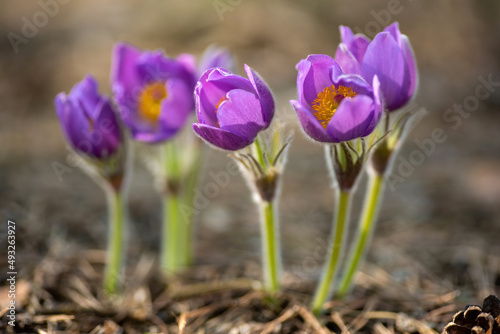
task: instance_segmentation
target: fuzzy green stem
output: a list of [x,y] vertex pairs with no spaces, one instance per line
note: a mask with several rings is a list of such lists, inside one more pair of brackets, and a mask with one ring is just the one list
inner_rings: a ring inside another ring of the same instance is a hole
[[343,246],[348,219],[348,215],[350,204],[350,191],[338,190],[336,198],[336,212],[333,224],[333,228],[331,236],[331,241],[328,256],[329,257],[324,269],[321,280],[316,290],[311,306],[314,314],[318,316],[321,312],[323,305],[330,296],[337,270],[340,258],[343,250]]
[[337,293],[339,297],[345,296],[350,290],[353,283],[353,278],[365,256],[366,250],[374,230],[376,224],[377,216],[383,195],[384,176],[374,172],[370,173],[369,188],[366,194],[364,205],[359,225],[359,228],[356,239],[351,247],[350,255],[346,264],[346,268],[343,274]]
[[108,243],[107,260],[105,269],[104,286],[106,293],[110,295],[115,294],[120,287],[120,280],[122,273],[123,260],[124,230],[124,207],[123,198],[119,191],[113,190],[108,190],[107,193],[110,211],[110,215],[108,238]]
[[180,185],[181,174],[180,159],[179,153],[174,142],[170,141],[164,145],[165,153],[164,163],[166,175],[165,185],[164,200],[163,232],[162,240],[161,267],[164,273],[169,274],[175,273],[179,270],[181,265],[182,251],[184,240],[182,230],[183,227],[180,220],[179,208],[181,192]]
[[164,212],[164,218],[162,252],[162,268],[165,273],[169,274],[174,273],[180,269],[181,264],[180,260],[181,256],[182,241],[179,237],[182,228],[179,215],[179,197],[174,194],[169,194],[165,197]]
[[181,264],[184,266],[188,266],[192,264],[193,260],[193,212],[194,206],[195,190],[198,184],[199,177],[202,164],[202,152],[201,148],[197,148],[198,152],[195,153],[197,156],[185,180],[183,196],[182,220],[181,230],[183,243],[182,245],[181,258]]
[[274,202],[260,201],[259,203],[261,211],[261,217],[262,249],[262,259],[264,270],[264,286],[267,291],[274,292],[280,290],[280,272],[281,268],[279,240],[277,236],[278,224],[278,220],[276,216],[276,210]]

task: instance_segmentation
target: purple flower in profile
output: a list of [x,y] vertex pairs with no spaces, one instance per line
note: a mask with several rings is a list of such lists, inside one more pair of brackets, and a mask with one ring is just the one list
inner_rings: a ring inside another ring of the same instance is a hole
[[85,79],[75,85],[69,94],[61,93],[56,96],[55,101],[56,112],[59,118],[63,132],[71,146],[78,152],[97,159],[104,159],[114,154],[120,147],[122,143],[122,136],[119,122],[109,99],[99,94],[97,84],[94,78],[89,74]]
[[183,127],[194,107],[193,92],[195,81],[195,75],[189,65],[189,58],[186,54],[177,60],[166,57],[161,51],[142,51],[130,45],[124,43],[120,43],[115,46],[113,58],[113,64],[111,76],[112,88],[125,124],[130,128],[133,138],[137,140],[152,143],[162,142],[171,138]]
[[290,100],[297,113],[300,122],[305,132],[313,139],[320,142],[337,143],[351,140],[369,135],[375,128],[382,113],[383,107],[381,99],[378,79],[376,75],[370,84],[358,75],[344,74],[338,63],[328,55],[309,55],[306,60],[301,60],[297,65],[298,75],[297,80],[298,100]]
[[214,45],[210,45],[205,51],[202,56],[199,62],[198,67],[198,72],[200,76],[206,71],[210,69],[217,68],[221,68],[229,72],[233,73],[235,70],[235,60],[233,55],[227,48],[219,47]]
[[235,151],[252,144],[259,132],[267,128],[270,124],[274,115],[275,105],[271,91],[262,79],[249,67],[245,64],[245,69],[248,79],[233,74],[223,69],[217,68],[206,71],[197,83],[195,90],[196,109],[199,123],[193,123],[193,128],[197,135],[213,146],[226,150]]
[[340,30],[342,43],[338,46],[335,58],[345,73],[360,74],[370,83],[376,74],[380,82],[380,86],[386,107],[390,111],[397,110],[409,102],[414,95],[416,90],[418,79],[415,59],[413,51],[407,36],[400,33],[398,23],[395,22],[376,35],[371,43],[366,36],[358,34],[354,35],[350,28],[341,26]]

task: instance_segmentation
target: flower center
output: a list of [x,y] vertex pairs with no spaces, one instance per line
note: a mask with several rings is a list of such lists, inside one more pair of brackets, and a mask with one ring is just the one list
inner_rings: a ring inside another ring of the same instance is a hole
[[167,97],[167,91],[165,87],[165,82],[155,82],[145,86],[141,93],[139,97],[139,111],[142,116],[146,119],[154,123],[156,122],[160,114],[161,108],[161,103],[163,99]]
[[340,85],[336,88],[335,85],[325,87],[321,92],[318,93],[317,97],[312,104],[312,108],[315,112],[313,113],[314,115],[325,129],[326,129],[329,122],[335,113],[338,106],[343,99],[347,97],[350,98],[355,97],[357,93],[353,91],[351,87],[347,87]]

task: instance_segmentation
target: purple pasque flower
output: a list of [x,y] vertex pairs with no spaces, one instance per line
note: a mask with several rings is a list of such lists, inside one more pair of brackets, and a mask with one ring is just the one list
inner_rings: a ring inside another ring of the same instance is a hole
[[63,132],[70,145],[78,152],[97,159],[101,160],[111,156],[120,148],[123,139],[120,128],[120,124],[113,109],[110,99],[99,94],[96,80],[91,75],[87,75],[82,81],[75,85],[69,94],[60,93],[56,96],[55,101],[56,112],[59,118]]
[[167,58],[161,51],[142,51],[126,43],[120,43],[115,46],[111,76],[112,88],[125,124],[130,128],[133,138],[139,141],[154,143],[165,141],[176,135],[179,130],[183,127],[194,107],[193,92],[196,79],[192,68],[189,64],[190,60],[188,55],[183,55],[178,59]]
[[235,72],[235,60],[233,54],[227,48],[219,47],[214,45],[210,45],[205,51],[201,57],[198,66],[198,72],[200,76],[206,71],[213,68],[221,68],[231,73]]
[[375,75],[371,84],[358,75],[344,73],[338,63],[328,55],[309,55],[306,60],[301,60],[297,65],[298,75],[297,80],[298,100],[291,100],[290,102],[296,110],[299,120],[306,134],[316,141],[328,143],[337,143],[351,140],[369,135],[375,129],[383,110],[378,79]]
[[359,34],[354,35],[350,28],[341,26],[340,30],[342,42],[338,46],[335,57],[344,72],[362,75],[370,83],[374,76],[378,76],[386,107],[390,111],[397,110],[409,102],[415,93],[418,81],[418,77],[413,50],[407,36],[400,33],[398,23],[395,22],[376,35],[371,43],[366,36]]
[[199,123],[193,123],[193,128],[197,135],[213,146],[226,150],[235,151],[252,144],[259,132],[267,128],[270,124],[274,115],[275,107],[273,96],[267,85],[251,68],[245,65],[245,69],[248,79],[233,74],[223,69],[217,68],[206,71],[201,77],[196,86],[195,92],[196,109]]

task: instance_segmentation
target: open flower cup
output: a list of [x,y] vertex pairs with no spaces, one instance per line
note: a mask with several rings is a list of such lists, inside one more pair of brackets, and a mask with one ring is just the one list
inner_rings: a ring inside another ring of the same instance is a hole
[[297,113],[300,122],[307,135],[318,142],[329,143],[336,143],[345,142],[366,136],[373,132],[382,114],[383,108],[378,77],[374,76],[370,84],[359,75],[345,74],[337,62],[327,55],[309,55],[306,60],[302,60],[297,64],[298,76],[297,80],[298,100],[290,101]]

